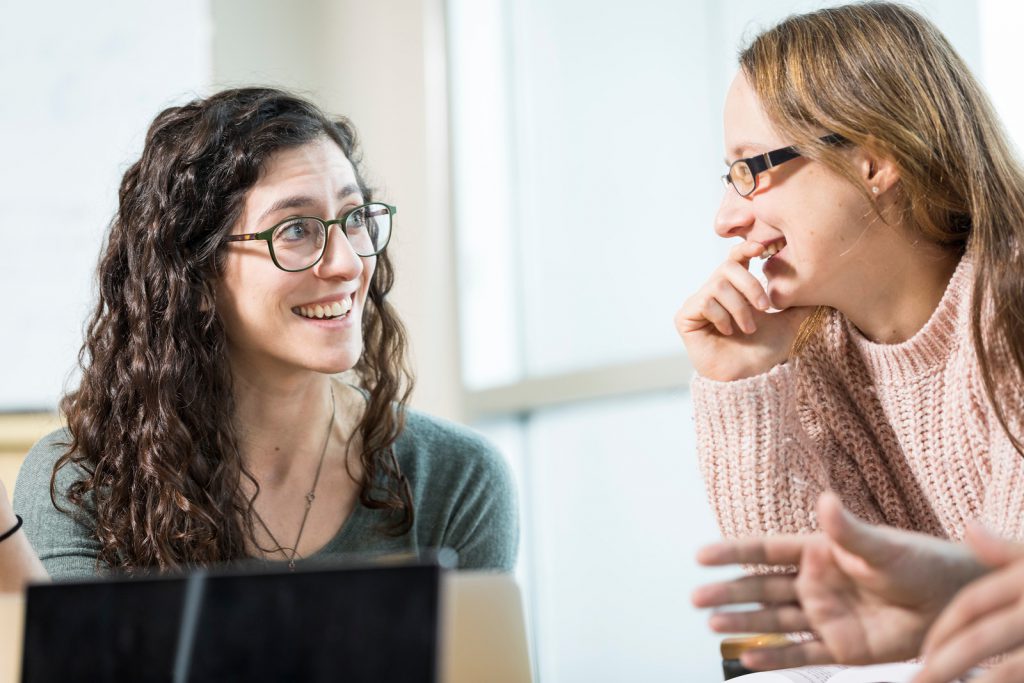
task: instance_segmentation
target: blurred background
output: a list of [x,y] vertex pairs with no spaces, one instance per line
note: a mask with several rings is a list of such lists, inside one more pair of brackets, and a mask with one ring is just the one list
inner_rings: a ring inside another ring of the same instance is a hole
[[[93,272],[122,173],[139,154],[147,125],[161,109],[230,85],[275,84],[304,93],[329,111],[350,117],[361,134],[366,168],[382,198],[401,207],[391,249],[397,258],[396,304],[409,327],[418,382],[413,406],[478,428],[501,447],[518,479],[523,530],[519,579],[524,589],[536,669],[542,682],[721,680],[717,641],[687,599],[693,587],[718,575],[693,566],[695,548],[717,537],[696,465],[687,386],[691,372],[671,323],[674,312],[726,253],[710,226],[722,189],[721,107],[738,51],[754,33],[790,13],[833,3],[774,0],[635,0],[625,3],[564,0],[197,0],[28,3],[0,0],[0,221],[3,246],[0,358],[0,473],[10,490],[21,455],[51,422],[59,395],[76,382],[75,361],[94,293]],[[1020,95],[1016,29],[1024,24],[1024,9],[1009,0],[933,0],[914,3],[940,26],[988,88],[1013,138],[1024,139],[1024,95]]]

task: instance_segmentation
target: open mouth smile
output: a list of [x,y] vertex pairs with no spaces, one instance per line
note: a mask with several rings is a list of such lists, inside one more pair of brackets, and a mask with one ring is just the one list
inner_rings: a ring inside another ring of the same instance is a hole
[[346,318],[353,306],[352,299],[352,295],[347,295],[339,300],[321,302],[293,307],[292,312],[301,317],[313,320],[333,320]]
[[770,242],[764,245],[765,249],[759,258],[763,260],[769,259],[773,257],[781,251],[787,246],[787,241],[784,238]]

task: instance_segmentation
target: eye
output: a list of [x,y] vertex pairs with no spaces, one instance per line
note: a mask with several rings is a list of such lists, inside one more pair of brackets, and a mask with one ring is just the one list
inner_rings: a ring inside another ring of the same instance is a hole
[[367,208],[361,208],[352,212],[348,217],[345,224],[348,231],[359,230],[365,229],[367,221]]
[[274,243],[280,245],[291,245],[315,240],[318,234],[322,232],[322,226],[316,221],[306,218],[297,218],[288,221],[279,226],[274,234]]
[[735,182],[739,182],[745,185],[749,184],[752,180],[753,176],[749,167],[745,162],[737,162],[731,167],[730,174]]

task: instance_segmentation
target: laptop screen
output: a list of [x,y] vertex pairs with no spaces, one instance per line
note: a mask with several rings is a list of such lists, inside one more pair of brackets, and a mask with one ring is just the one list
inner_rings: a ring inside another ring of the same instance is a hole
[[437,680],[440,567],[429,564],[368,567],[310,567],[295,571],[198,573],[189,577],[128,579],[34,585],[27,592],[23,677],[25,683],[46,683],[73,680],[106,681],[338,681],[377,681],[394,680],[431,683]]

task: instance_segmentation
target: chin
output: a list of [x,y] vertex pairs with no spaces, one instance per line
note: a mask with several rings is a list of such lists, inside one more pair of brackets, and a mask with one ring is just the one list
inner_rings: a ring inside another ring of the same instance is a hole
[[798,300],[797,292],[793,291],[791,288],[774,286],[770,283],[767,291],[772,307],[779,310],[784,310],[792,307],[801,305]]
[[348,353],[330,358],[326,358],[314,363],[312,369],[324,374],[340,374],[348,371],[355,367],[361,356],[361,349],[360,352]]

